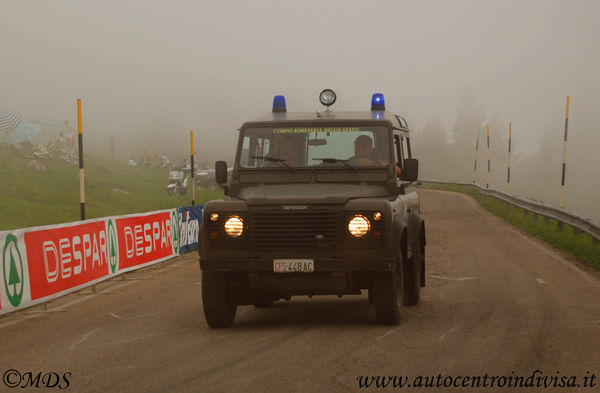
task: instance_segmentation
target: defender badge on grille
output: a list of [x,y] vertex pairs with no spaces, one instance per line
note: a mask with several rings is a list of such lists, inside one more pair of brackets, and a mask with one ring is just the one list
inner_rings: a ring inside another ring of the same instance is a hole
[[308,205],[286,205],[282,206],[283,211],[284,210],[308,210]]

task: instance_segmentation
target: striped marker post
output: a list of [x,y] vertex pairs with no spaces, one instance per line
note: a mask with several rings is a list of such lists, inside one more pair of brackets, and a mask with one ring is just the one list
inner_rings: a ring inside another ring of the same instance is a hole
[[489,182],[491,166],[490,161],[490,131],[489,122],[486,126],[487,132],[487,167],[486,184],[486,188],[489,188]]
[[565,208],[565,182],[566,172],[567,150],[568,123],[569,117],[569,110],[570,96],[567,96],[566,101],[566,110],[564,131],[563,152],[562,172],[561,181],[561,187],[559,207],[561,208]]
[[77,101],[78,130],[78,143],[79,165],[79,175],[80,197],[80,214],[81,220],[85,220],[85,200],[84,177],[84,172],[83,149],[83,140],[82,117],[82,102],[80,98],[78,98]]
[[510,179],[511,159],[511,150],[512,130],[512,124],[513,123],[509,122],[509,129],[508,146],[508,150],[507,171],[507,193],[510,193]]
[[475,153],[474,167],[473,178],[472,183],[475,184],[476,180],[477,163],[478,159],[478,150],[480,134],[480,129],[478,129],[477,132],[476,142]]
[[195,206],[195,192],[194,171],[194,132],[190,130],[190,143],[191,151],[190,149],[191,157],[190,155],[191,171],[191,182],[192,196],[192,200],[191,204]]

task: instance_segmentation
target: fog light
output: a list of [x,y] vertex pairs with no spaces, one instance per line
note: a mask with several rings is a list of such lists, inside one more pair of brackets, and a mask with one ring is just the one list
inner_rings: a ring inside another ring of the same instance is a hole
[[352,217],[349,221],[348,225],[348,229],[351,234],[356,237],[362,237],[368,233],[370,229],[370,223],[368,219],[363,215],[357,214]]
[[225,232],[230,236],[233,237],[238,237],[242,235],[243,231],[243,220],[238,216],[232,216],[227,219],[227,220],[224,225]]

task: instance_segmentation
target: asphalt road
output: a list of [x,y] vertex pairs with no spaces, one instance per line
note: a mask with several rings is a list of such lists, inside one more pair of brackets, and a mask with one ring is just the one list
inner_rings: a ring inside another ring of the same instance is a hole
[[[280,302],[267,309],[240,306],[233,328],[218,330],[208,329],[202,313],[199,269],[195,253],[100,284],[93,294],[89,289],[48,303],[46,312],[39,307],[0,317],[0,374],[12,368],[22,373],[69,373],[69,392],[359,392],[359,376],[408,376],[411,383],[417,376],[444,377],[482,376],[517,376],[530,377],[536,369],[541,376],[577,377],[576,384],[590,383],[592,374],[600,376],[600,276],[485,211],[471,199],[459,194],[422,190],[421,195],[428,236],[427,254],[428,284],[417,307],[405,308],[400,326],[378,326],[366,296],[295,298],[290,302]],[[542,391],[560,391],[546,388],[507,388],[435,388],[426,391]],[[414,387],[375,389],[369,391],[425,391]],[[564,390],[574,392],[600,391],[598,377],[594,388],[575,388]],[[0,392],[24,390],[7,388],[0,380]]]

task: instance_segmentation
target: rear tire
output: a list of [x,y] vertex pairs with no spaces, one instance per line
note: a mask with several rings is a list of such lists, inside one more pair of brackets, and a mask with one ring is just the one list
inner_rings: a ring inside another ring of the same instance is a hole
[[404,269],[405,305],[411,306],[418,305],[420,298],[420,291],[422,278],[421,275],[421,266],[422,262],[420,241],[417,237],[416,246],[412,258],[405,264]]
[[374,277],[373,284],[373,298],[376,310],[376,317],[379,324],[392,325],[397,325],[400,321],[401,314],[400,309],[403,304],[403,284],[402,253],[399,249],[399,255],[394,266],[394,270],[390,272],[377,272]]
[[226,273],[218,272],[202,272],[202,288],[203,308],[206,321],[211,328],[222,328],[231,326],[235,316],[237,305],[233,300],[230,290],[230,280]]

